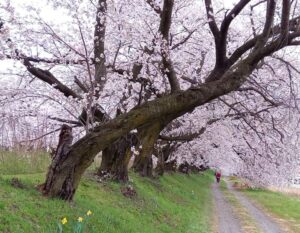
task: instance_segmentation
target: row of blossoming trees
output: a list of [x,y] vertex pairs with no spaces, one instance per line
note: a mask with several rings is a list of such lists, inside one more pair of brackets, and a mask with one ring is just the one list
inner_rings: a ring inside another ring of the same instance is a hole
[[[126,1],[86,0],[47,1],[48,5],[39,1],[24,5],[12,0],[1,3],[0,34],[0,58],[4,65],[1,76],[2,92],[0,96],[2,127],[8,131],[6,121],[13,119],[24,119],[32,123],[33,129],[38,126],[35,119],[47,119],[48,132],[56,132],[55,127],[62,125],[58,138],[58,145],[42,189],[45,195],[69,200],[73,198],[83,173],[92,163],[97,153],[102,152],[102,163],[98,170],[99,175],[108,173],[117,180],[126,182],[128,178],[128,163],[134,155],[134,170],[144,176],[152,175],[153,157],[157,157],[157,173],[162,175],[166,164],[175,159],[179,163],[188,163],[201,166],[206,158],[212,166],[224,167],[249,178],[267,183],[276,180],[276,176],[281,176],[283,184],[292,176],[299,160],[297,142],[298,102],[297,94],[298,84],[296,78],[300,73],[295,59],[300,41],[300,8],[296,1],[254,0],[242,0],[224,5],[223,1],[169,0],[130,0]],[[19,127],[17,133],[23,130]]]

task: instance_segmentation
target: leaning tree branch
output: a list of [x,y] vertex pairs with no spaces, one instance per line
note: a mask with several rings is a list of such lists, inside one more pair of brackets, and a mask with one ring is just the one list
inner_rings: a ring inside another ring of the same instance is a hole
[[271,0],[267,1],[267,7],[265,19],[266,19],[265,22],[262,34],[259,36],[254,48],[255,51],[259,52],[259,51],[267,42],[270,36],[270,34],[272,30],[272,26],[273,24],[276,7],[276,0]]
[[[240,60],[236,65],[222,74],[215,81],[203,83],[196,88],[192,88],[182,91],[182,90],[148,101],[113,119],[103,123],[97,126],[74,144],[70,149],[69,153],[60,165],[60,169],[55,173],[59,179],[53,179],[53,189],[49,190],[48,196],[53,197],[59,197],[64,188],[64,184],[69,182],[74,192],[78,186],[81,177],[87,168],[92,164],[93,160],[97,153],[105,148],[119,138],[125,135],[134,129],[144,127],[155,122],[159,122],[163,119],[175,119],[193,110],[197,107],[205,104],[219,97],[227,94],[240,88],[246,81],[251,73],[256,69],[257,65],[264,57],[286,46],[284,45],[278,46],[278,40],[276,40],[263,48],[260,54],[251,52],[245,58]],[[289,43],[298,36],[294,35],[289,35]],[[75,178],[70,181],[70,177]]]
[[50,120],[54,120],[59,122],[71,124],[79,126],[82,126],[82,123],[81,122],[67,119],[64,119],[57,117],[48,116],[48,117]]
[[70,96],[77,99],[82,99],[82,97],[73,91],[73,90],[66,86],[62,83],[49,71],[34,67],[27,59],[24,59],[24,63],[23,63],[29,72],[36,77],[41,80],[53,86],[53,88],[58,90],[62,93],[67,97],[71,97]]
[[[80,65],[85,64],[86,60],[84,59],[73,60],[71,59],[49,59],[37,57],[33,57],[27,56],[23,54],[19,54],[18,50],[17,52],[16,50],[16,56],[8,55],[10,54],[5,55],[5,56],[7,59],[22,60],[26,59],[27,60],[30,62],[38,63],[42,63],[58,65]],[[93,64],[93,62],[91,59],[90,64]]]
[[[254,47],[258,40],[262,35],[263,34],[259,34],[243,44],[234,51],[228,60],[227,64],[228,66],[232,66],[234,64],[248,51]],[[300,16],[298,16],[290,20],[289,21],[289,30],[290,32],[297,31],[298,29],[300,18]],[[271,29],[271,32],[269,36],[272,35],[273,37],[280,34],[281,30],[281,28],[280,24],[278,24]],[[296,43],[294,44],[294,41],[290,41],[288,45],[299,45]]]

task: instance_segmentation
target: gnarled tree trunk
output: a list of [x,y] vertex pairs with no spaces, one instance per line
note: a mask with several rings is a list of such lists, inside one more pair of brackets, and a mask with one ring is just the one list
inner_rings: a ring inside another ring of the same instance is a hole
[[137,172],[142,176],[152,177],[152,171],[153,167],[152,154],[154,147],[154,146],[163,127],[163,125],[160,121],[156,121],[158,122],[151,123],[139,129],[140,133],[139,131],[140,145],[142,146],[141,151],[139,155],[135,157],[133,168],[135,172]]
[[[60,134],[59,135],[59,142],[54,155],[52,161],[51,165],[49,167],[46,179],[46,182],[42,185],[42,189],[43,193],[48,193],[48,192],[52,187],[54,180],[59,179],[56,175],[58,170],[60,170],[60,166],[68,155],[72,142],[73,138],[72,133],[72,128],[67,125],[62,125]],[[74,172],[72,170],[64,182],[63,186],[59,193],[59,197],[65,200],[71,200],[73,196],[75,191],[72,186],[73,181],[74,177],[73,176]]]
[[131,151],[130,147],[126,146],[122,152],[117,154],[120,156],[117,156],[114,164],[113,164],[111,172],[113,180],[124,183],[128,182],[128,166],[131,156]]
[[96,174],[101,177],[110,176],[113,164],[114,164],[115,158],[115,154],[116,156],[115,149],[116,151],[114,144],[112,144],[112,145],[104,149],[102,152],[101,164],[99,168],[98,169]]
[[131,156],[131,147],[136,145],[138,140],[136,135],[132,133],[127,134],[127,135],[122,137],[116,141],[111,145],[104,150],[102,156],[102,160],[101,165],[97,172],[97,175],[102,176],[106,175],[112,178],[117,181],[122,182],[128,182],[128,164],[130,160]]
[[[49,187],[43,192],[50,197],[58,197],[69,200],[73,198],[74,193],[78,186],[81,177],[84,172],[91,164],[96,154],[103,150],[119,138],[128,133],[134,129],[148,127],[153,122],[158,122],[163,118],[174,119],[192,110],[196,107],[204,104],[214,99],[240,87],[242,83],[246,80],[247,75],[253,70],[255,66],[247,65],[248,61],[237,67],[234,72],[225,73],[221,80],[205,83],[198,87],[184,91],[179,91],[174,93],[143,104],[134,108],[127,113],[121,115],[112,120],[103,123],[95,128],[94,131],[89,133],[78,141],[72,146],[55,173]],[[158,136],[158,132],[156,136],[150,137],[152,141],[152,147]],[[153,124],[158,128],[159,124]],[[147,148],[147,144],[145,141],[145,148]],[[49,181],[47,177],[46,183]]]

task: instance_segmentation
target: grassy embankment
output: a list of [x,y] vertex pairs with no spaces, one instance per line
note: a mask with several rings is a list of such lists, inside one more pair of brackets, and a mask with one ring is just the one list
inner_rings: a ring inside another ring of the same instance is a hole
[[[73,227],[79,217],[83,217],[84,232],[133,232],[153,233],[158,232],[201,232],[205,233],[210,232],[209,223],[211,214],[211,195],[209,187],[212,181],[212,174],[194,175],[189,176],[176,174],[168,175],[156,180],[147,179],[131,174],[131,184],[137,192],[137,197],[127,198],[120,192],[122,185],[112,182],[98,183],[87,176],[83,179],[73,202],[69,203],[54,199],[46,199],[34,188],[36,184],[40,184],[44,179],[45,173],[40,173],[46,170],[49,160],[45,154],[23,156],[24,154],[0,152],[0,232],[24,233],[33,232],[56,232],[57,224],[65,216],[68,221],[63,227],[64,232],[73,232]],[[11,186],[11,180],[15,176],[25,185],[24,189]],[[90,217],[85,216],[88,210],[94,212]]]

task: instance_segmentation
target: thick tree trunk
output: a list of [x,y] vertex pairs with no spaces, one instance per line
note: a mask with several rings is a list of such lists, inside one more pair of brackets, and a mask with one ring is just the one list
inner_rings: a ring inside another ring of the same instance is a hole
[[142,147],[140,154],[136,156],[133,167],[134,171],[138,173],[142,176],[152,177],[153,175],[152,171],[153,167],[152,154],[154,147],[154,146],[163,127],[163,124],[158,121],[139,129],[140,133],[139,131],[140,144]]
[[[52,161],[51,165],[49,167],[48,172],[46,177],[46,181],[42,186],[42,191],[44,194],[48,194],[53,187],[54,182],[58,179],[59,179],[59,176],[57,176],[59,169],[60,171],[60,166],[66,158],[70,149],[70,147],[72,143],[73,138],[72,133],[72,128],[67,125],[63,125],[59,136],[59,142]],[[64,181],[61,189],[59,190],[58,195],[61,198],[65,200],[71,200],[74,194],[75,190],[73,187],[74,171],[72,170],[71,169],[67,177]]]
[[129,182],[128,181],[128,166],[131,156],[131,152],[130,147],[127,147],[125,152],[120,154],[119,153],[119,157],[117,157],[115,163],[113,164],[112,171],[112,178],[116,181],[123,183]]
[[88,152],[84,149],[78,149],[77,153],[86,155],[84,159],[80,160],[76,158],[76,153],[72,152],[67,153],[62,156],[56,161],[53,160],[50,166],[47,174],[45,183],[42,185],[41,189],[44,195],[51,197],[56,197],[61,199],[70,201],[72,200],[79,183],[80,179],[87,167],[88,167],[93,163],[93,159],[97,153],[94,153],[92,157],[88,157]]
[[109,147],[104,149],[102,152],[101,164],[99,168],[98,169],[96,174],[101,177],[109,176],[111,173],[112,167],[114,163],[115,159],[115,152],[114,147],[113,145]]
[[122,137],[115,142],[103,151],[101,165],[97,172],[97,175],[102,176],[107,176],[112,178],[116,181],[123,182],[128,182],[128,164],[130,160],[131,156],[131,147],[137,145],[137,138],[135,134],[129,134],[124,137]]

